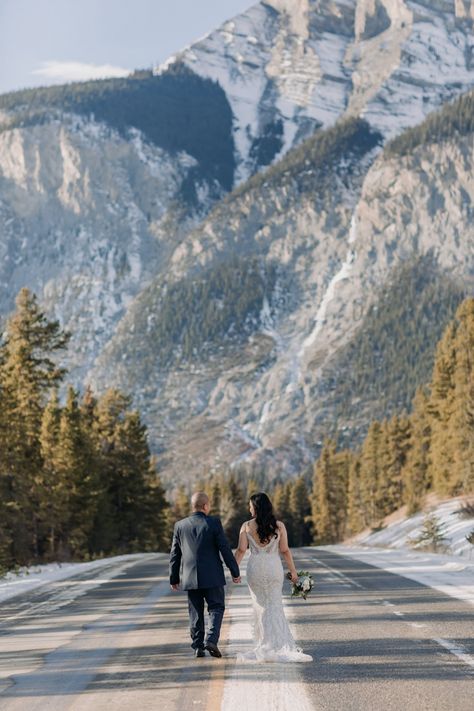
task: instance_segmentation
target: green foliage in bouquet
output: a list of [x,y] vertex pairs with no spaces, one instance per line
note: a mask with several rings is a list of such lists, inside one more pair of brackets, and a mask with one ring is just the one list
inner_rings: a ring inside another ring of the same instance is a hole
[[[297,583],[292,583],[291,588],[291,597],[302,597],[306,600],[307,596],[311,591],[314,585],[313,576],[307,571],[297,571],[298,579]],[[291,581],[291,573],[287,573],[287,578]]]

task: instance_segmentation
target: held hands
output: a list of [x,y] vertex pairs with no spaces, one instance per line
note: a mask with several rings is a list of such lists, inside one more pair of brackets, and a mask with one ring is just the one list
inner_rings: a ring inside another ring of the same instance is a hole
[[179,591],[179,584],[172,584],[171,587],[173,591]]

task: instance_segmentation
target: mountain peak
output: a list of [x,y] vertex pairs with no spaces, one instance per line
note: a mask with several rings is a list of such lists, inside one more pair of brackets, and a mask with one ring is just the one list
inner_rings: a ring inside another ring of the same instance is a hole
[[262,0],[170,59],[159,71],[179,61],[200,75],[217,81],[225,92],[233,112],[237,167],[236,182],[241,182],[263,166],[271,163],[318,128],[328,127],[345,115],[362,115],[387,138],[423,120],[427,113],[471,87],[474,81],[472,62],[474,44],[469,17],[474,15],[474,0],[440,0],[436,2],[397,0]]

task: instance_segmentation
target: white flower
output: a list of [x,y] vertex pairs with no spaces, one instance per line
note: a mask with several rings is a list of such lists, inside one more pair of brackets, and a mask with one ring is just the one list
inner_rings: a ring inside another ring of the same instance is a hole
[[302,587],[303,591],[308,592],[311,590],[311,580],[308,578],[310,577],[305,577],[302,582]]

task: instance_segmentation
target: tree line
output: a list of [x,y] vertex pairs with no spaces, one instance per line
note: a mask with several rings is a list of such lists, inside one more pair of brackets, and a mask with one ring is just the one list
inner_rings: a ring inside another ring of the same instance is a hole
[[0,348],[0,569],[51,560],[84,559],[113,554],[166,548],[168,536],[167,502],[148,445],[146,428],[141,421],[139,413],[130,407],[130,399],[118,390],[109,390],[97,398],[89,388],[82,394],[64,382],[66,371],[57,364],[70,339],[56,321],[48,320],[39,307],[35,295],[23,288],[16,299],[16,311],[8,321]]
[[434,111],[427,116],[424,121],[417,125],[407,129],[387,143],[384,149],[385,155],[389,157],[400,155],[410,155],[418,146],[434,144],[472,134],[474,130],[474,91],[471,90],[451,102],[445,103],[441,108]]
[[326,433],[331,436],[336,429],[338,419],[354,422],[354,426],[344,432],[345,447],[355,448],[367,430],[370,419],[383,419],[411,408],[417,387],[429,381],[432,372],[436,347],[445,329],[454,317],[456,310],[467,295],[465,286],[440,269],[435,255],[430,252],[407,259],[394,269],[388,284],[379,290],[374,301],[365,314],[354,337],[338,353],[325,370],[324,377],[330,392],[329,400],[335,411],[333,430]]
[[93,118],[113,128],[127,138],[132,127],[141,131],[148,141],[173,154],[184,151],[195,158],[200,165],[191,170],[192,177],[183,187],[184,197],[197,199],[192,178],[205,179],[211,183],[217,179],[226,192],[232,188],[235,164],[231,108],[223,90],[217,82],[197,75],[182,63],[176,62],[164,73],[154,76],[151,71],[138,71],[127,77],[91,80],[10,92],[0,96],[0,109],[6,114],[0,121],[0,131],[46,123],[57,117],[63,118],[65,113]]
[[[305,475],[284,482],[265,482],[265,476],[262,472],[257,480],[252,477],[248,478],[234,473],[224,473],[212,476],[205,480],[195,482],[194,490],[203,490],[208,493],[211,503],[211,515],[216,515],[221,519],[224,531],[234,548],[238,542],[240,528],[243,522],[250,519],[248,502],[251,495],[263,490],[271,496],[277,518],[284,521],[286,526],[290,545],[299,546],[312,544],[311,503],[310,492]],[[170,513],[170,521],[174,522],[190,514],[190,490],[182,484],[176,491]]]
[[[248,501],[251,494],[264,489],[272,497],[277,516],[287,525],[290,545],[328,544],[337,542],[368,527],[379,528],[384,517],[406,504],[409,515],[420,509],[427,492],[435,492],[442,496],[474,493],[474,298],[467,298],[459,305],[454,318],[448,325],[437,346],[431,381],[417,389],[410,413],[403,412],[384,420],[373,420],[359,449],[339,449],[335,441],[328,438],[311,472],[285,482],[267,482],[262,472],[258,481],[234,474],[211,477],[208,481],[196,483],[210,494],[214,514],[220,516],[226,533],[233,545],[237,543],[241,522],[249,518]],[[175,520],[189,514],[189,494],[183,485],[175,497],[171,517]]]
[[[238,257],[234,255],[228,260],[214,265],[192,280],[184,278],[174,283],[164,285],[156,309],[157,313],[146,329],[153,346],[152,352],[161,367],[181,361],[190,361],[203,357],[211,344],[241,340],[253,330],[259,319],[265,297],[270,303],[277,278],[277,270],[274,264],[264,264],[256,257]],[[154,295],[152,286],[145,296]]]
[[467,298],[460,304],[453,319],[446,328],[438,344],[430,383],[417,389],[410,412],[396,415],[387,420],[375,420],[371,422],[366,436],[359,450],[338,450],[334,441],[327,439],[314,469],[312,496],[313,539],[317,543],[333,543],[346,535],[356,533],[367,527],[379,527],[384,517],[406,503],[409,515],[420,509],[427,493],[433,491],[444,497],[474,493],[474,298]]
[[[69,340],[56,321],[47,320],[34,295],[24,288],[17,297],[15,314],[8,320],[0,350],[0,569],[49,560],[88,559],[121,552],[168,550],[174,522],[189,514],[189,490],[180,486],[169,504],[147,442],[147,430],[125,394],[111,388],[98,398],[88,387],[82,394],[64,382],[66,373],[57,363]],[[367,527],[378,528],[384,516],[406,503],[410,514],[419,509],[429,490],[446,496],[474,492],[474,297],[463,301],[438,344],[430,384],[418,388],[410,412],[371,422],[366,436],[359,449],[338,449],[335,441],[327,438],[313,470],[287,481],[266,482],[264,473],[247,479],[243,474],[214,475],[205,481],[193,482],[193,489],[205,489],[211,495],[212,513],[219,516],[232,545],[236,545],[241,522],[249,518],[248,501],[251,494],[263,489],[270,494],[278,517],[287,524],[290,546],[332,543]]]

